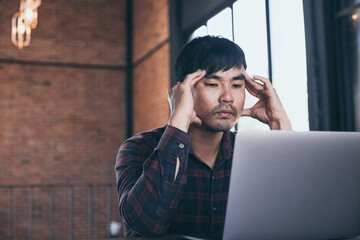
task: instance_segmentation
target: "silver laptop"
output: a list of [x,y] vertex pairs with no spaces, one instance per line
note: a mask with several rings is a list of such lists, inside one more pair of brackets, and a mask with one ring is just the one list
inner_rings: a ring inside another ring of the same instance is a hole
[[236,137],[228,201],[223,238],[227,240],[231,239],[262,239],[288,239],[339,239],[352,238],[360,235],[360,132],[302,132],[280,131],[245,131],[238,133]]

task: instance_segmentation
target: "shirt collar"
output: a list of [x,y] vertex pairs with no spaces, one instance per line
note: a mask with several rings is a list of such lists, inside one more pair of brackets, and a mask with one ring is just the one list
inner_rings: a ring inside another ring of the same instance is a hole
[[232,158],[233,153],[233,149],[234,139],[235,134],[229,131],[225,131],[223,135],[221,144],[220,149],[221,152],[222,150],[222,154],[224,158],[224,159],[228,159]]
[[[235,136],[236,133],[228,131],[225,131],[222,138],[220,146],[220,151],[218,154],[222,159],[223,160],[231,159],[233,155],[234,140]],[[194,155],[193,149],[190,146],[190,150],[189,153]]]

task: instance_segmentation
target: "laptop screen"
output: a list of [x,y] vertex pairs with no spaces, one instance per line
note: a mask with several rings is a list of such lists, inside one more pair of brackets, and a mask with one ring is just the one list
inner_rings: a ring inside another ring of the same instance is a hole
[[341,239],[353,237],[360,235],[360,133],[342,132],[304,132],[282,131],[245,131],[238,133],[236,137],[229,193],[223,239]]

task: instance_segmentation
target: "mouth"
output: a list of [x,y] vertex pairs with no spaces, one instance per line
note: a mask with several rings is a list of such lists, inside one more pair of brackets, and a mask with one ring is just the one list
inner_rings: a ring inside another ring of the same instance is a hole
[[216,111],[216,115],[220,116],[221,117],[230,117],[234,115],[234,112],[232,110],[226,109],[222,109],[224,110],[221,110],[217,112]]
[[214,108],[212,112],[213,116],[224,119],[228,119],[233,118],[237,116],[237,109],[231,105],[229,104],[223,104]]

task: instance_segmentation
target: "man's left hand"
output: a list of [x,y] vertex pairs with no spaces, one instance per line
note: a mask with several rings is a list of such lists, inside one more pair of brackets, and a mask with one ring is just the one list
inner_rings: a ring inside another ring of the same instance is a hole
[[[248,92],[252,95],[258,98],[259,100],[253,107],[243,110],[242,116],[249,116],[269,125],[270,129],[275,130],[292,130],[291,124],[289,119],[276,92],[271,83],[269,79],[259,76],[253,76],[253,80],[246,72],[245,75],[245,86]],[[256,82],[255,80],[262,82],[260,83]]]

